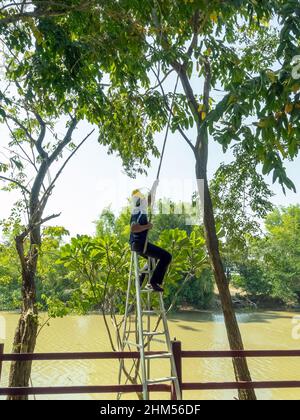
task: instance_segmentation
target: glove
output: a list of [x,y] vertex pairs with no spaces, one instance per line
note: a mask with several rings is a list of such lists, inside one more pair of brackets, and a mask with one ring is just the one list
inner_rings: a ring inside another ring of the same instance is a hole
[[154,182],[149,194],[150,198],[150,203],[151,209],[153,209],[155,202],[155,198],[157,189],[159,182],[158,178],[157,180],[154,181],[156,182]]

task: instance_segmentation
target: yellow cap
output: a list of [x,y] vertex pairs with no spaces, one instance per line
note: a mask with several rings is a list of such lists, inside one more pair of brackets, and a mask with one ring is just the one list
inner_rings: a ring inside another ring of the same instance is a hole
[[137,197],[143,199],[144,197],[144,196],[139,189],[137,189],[132,192],[132,197]]

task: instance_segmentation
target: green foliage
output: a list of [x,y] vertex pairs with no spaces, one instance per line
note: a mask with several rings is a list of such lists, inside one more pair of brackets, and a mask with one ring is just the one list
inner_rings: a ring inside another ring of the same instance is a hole
[[243,264],[239,264],[238,267],[239,273],[232,276],[232,282],[235,286],[240,288],[248,293],[249,295],[258,297],[259,296],[272,296],[272,284],[269,279],[266,272],[263,271],[263,267],[256,261],[247,260]]
[[[166,302],[169,306],[180,289],[180,292],[173,306],[178,308],[182,305],[188,305],[200,308],[208,307],[213,295],[213,280],[210,270],[206,270],[206,260],[205,247],[202,230],[199,228],[194,228],[186,225],[186,216],[183,214],[175,214],[174,209],[179,205],[165,200],[159,203],[159,213],[154,215],[154,228],[149,233],[149,240],[163,247],[172,253],[173,259],[166,283],[165,292]],[[127,247],[128,245],[129,231],[130,207],[126,207],[121,213],[117,219],[109,208],[104,210],[96,223],[96,235],[100,238],[107,234],[111,235],[115,234],[122,243]],[[167,208],[171,211],[166,215],[162,210]]]
[[299,301],[300,293],[300,244],[299,240],[300,226],[300,206],[291,206],[286,208],[281,208],[275,209],[265,220],[266,232],[265,237],[253,239],[248,243],[247,256],[243,262],[239,262],[236,266],[241,276],[235,280],[235,284],[253,296],[269,296],[278,299],[288,304],[294,304]]
[[[299,83],[292,76],[292,58],[299,54],[299,5],[297,0],[279,1],[232,0],[227,2],[198,0],[174,2],[123,0],[117,2],[108,0],[104,2],[91,2],[89,9],[76,2],[64,6],[58,16],[50,16],[57,11],[55,5],[50,6],[35,19],[20,17],[17,24],[0,26],[0,33],[9,51],[14,52],[8,58],[8,75],[13,80],[24,80],[20,91],[28,100],[37,95],[51,115],[66,114],[75,108],[78,119],[86,118],[99,126],[99,141],[108,146],[108,152],[117,152],[122,158],[126,170],[131,176],[149,166],[149,153],[158,154],[153,142],[153,133],[164,128],[171,103],[174,98],[172,129],[187,129],[198,123],[201,113],[201,124],[226,151],[230,145],[236,144],[263,165],[263,173],[273,173],[274,180],[291,189],[296,188],[285,172],[284,159],[296,157],[299,147],[298,137],[300,132]],[[198,111],[190,109],[190,98],[185,94],[161,94],[159,89],[151,89],[150,70],[159,68],[166,74],[176,62],[181,64],[189,80],[194,76],[200,80],[205,74],[205,61],[210,63],[212,88],[225,91],[218,103],[210,102],[210,109],[203,109],[203,97],[196,92],[192,94],[199,106]],[[198,32],[198,43],[193,42],[194,32]],[[11,11],[17,13],[16,5],[11,5]]]
[[223,229],[225,238],[226,246],[223,247],[223,254],[226,259],[226,252],[235,253],[241,253],[246,245],[249,236],[259,236],[261,233],[261,220],[265,218],[273,208],[271,201],[273,194],[262,176],[257,173],[256,165],[255,161],[247,154],[237,151],[234,162],[226,165],[221,163],[210,185],[211,192],[214,204],[216,221]]
[[300,241],[299,237],[300,229],[300,206],[291,206],[287,208],[279,208],[266,219],[267,238],[266,245],[266,250],[264,254],[265,261],[270,270],[270,275],[273,286],[273,294],[277,297],[284,296],[286,301],[290,300],[295,301],[300,295]]
[[125,247],[114,235],[107,235],[100,238],[93,238],[86,236],[79,236],[72,238],[70,243],[65,245],[61,250],[61,254],[57,263],[62,264],[68,271],[70,277],[77,286],[71,297],[68,304],[72,309],[81,313],[85,313],[95,308],[99,307],[104,311],[108,311],[114,313],[122,308],[124,304],[122,297],[125,292],[128,277],[130,260],[129,255],[129,246]]
[[159,200],[157,207],[157,210],[154,216],[155,221],[153,230],[151,230],[149,238],[150,237],[152,241],[156,241],[164,230],[180,228],[178,229],[185,231],[189,235],[192,231],[192,226],[187,225],[187,215],[185,212],[185,207],[188,207],[183,203],[175,203],[169,200],[164,200]]
[[[224,2],[199,0],[146,2],[131,0],[91,2],[90,7],[78,9],[79,1],[69,1],[61,8],[57,5],[38,8],[36,18],[20,16],[12,25],[3,21],[18,10],[13,4],[8,12],[3,8],[0,17],[0,37],[5,45],[6,65],[4,80],[14,88],[0,92],[0,122],[14,121],[10,145],[12,153],[8,161],[0,164],[1,173],[14,175],[15,183],[4,184],[8,190],[26,185],[28,178],[24,164],[18,157],[20,146],[32,152],[32,142],[27,135],[38,136],[40,127],[34,115],[38,110],[52,131],[58,118],[74,113],[79,121],[85,119],[99,127],[99,142],[107,146],[109,153],[115,152],[121,157],[125,169],[130,176],[143,172],[150,163],[150,156],[158,153],[154,143],[154,134],[165,126],[170,106],[174,99],[171,129],[187,129],[196,124],[198,129],[209,131],[213,139],[222,145],[225,153],[232,146],[237,160],[234,164],[221,167],[217,174],[215,189],[215,201],[219,211],[217,218],[224,241],[232,244],[224,252],[231,252],[241,246],[240,232],[244,248],[258,223],[254,218],[249,221],[239,206],[242,198],[239,190],[246,185],[251,200],[247,204],[255,216],[264,217],[269,209],[270,192],[256,171],[260,162],[263,174],[273,173],[273,180],[279,182],[284,188],[295,189],[293,182],[288,178],[284,165],[284,159],[294,159],[299,150],[300,118],[300,83],[292,77],[292,58],[299,54],[300,22],[300,9],[298,0],[231,0]],[[224,91],[217,103],[210,100],[209,109],[205,109],[202,95],[197,92],[192,95],[165,93],[153,85],[149,71],[159,69],[166,75],[173,67],[178,62],[188,81],[196,77],[200,86],[210,64],[212,88]],[[172,228],[173,243],[191,244],[193,234],[171,215],[167,219],[158,215],[158,229],[152,233],[155,240],[164,241],[163,222]],[[117,220],[107,218],[97,226],[98,240],[113,232],[123,249],[129,232],[126,210]],[[296,258],[294,254],[281,263],[285,266],[286,278],[272,259],[272,255],[263,253],[274,274],[271,280],[273,292],[279,295],[281,281],[292,283],[298,270],[293,267]],[[21,225],[21,215],[25,210],[24,200],[17,205],[7,227],[14,225],[16,233]],[[277,255],[282,244],[276,234],[272,231],[266,235],[273,253]],[[48,153],[58,144],[59,138],[55,135],[45,147]],[[231,185],[220,200],[221,184],[228,180]],[[47,273],[40,267],[42,277],[55,279],[55,271]],[[186,246],[182,244],[182,255],[191,258]],[[60,274],[68,284],[70,280],[63,269]],[[198,109],[191,109],[191,99],[195,99]],[[193,42],[195,32],[198,32],[198,43]],[[76,283],[75,291],[71,288],[69,295],[79,291]],[[240,177],[233,177],[238,167]],[[248,164],[251,172],[247,175],[245,169]],[[278,30],[273,23],[279,19]],[[222,214],[226,218],[221,226]]]
[[[212,272],[208,269],[204,269],[199,277],[193,278],[183,286],[173,307],[173,308],[178,309],[182,307],[188,308],[207,309],[211,309],[212,302],[213,298],[214,288],[214,282]],[[178,292],[178,288],[181,284],[181,282],[176,283],[178,284],[172,283],[168,286],[168,290],[169,294],[166,298],[166,304],[171,304],[173,296]]]
[[211,273],[207,271],[207,258],[205,248],[205,241],[203,235],[200,230],[196,227],[189,236],[186,231],[177,229],[164,230],[159,237],[158,245],[170,251],[173,257],[172,261],[166,282],[164,295],[167,303],[170,305],[177,296],[173,306],[177,307],[183,304],[194,306],[200,308],[206,308],[212,299],[213,291],[213,281]]
[[[117,314],[124,311],[124,299],[129,271],[130,253],[126,228],[128,224],[128,211],[126,210],[118,217],[112,217],[110,210],[105,210],[98,222],[98,235],[94,237],[78,236],[65,243],[67,232],[63,227],[48,227],[43,230],[43,242],[37,276],[38,300],[41,311],[47,309],[50,317],[61,317],[73,312],[85,314],[92,310],[99,309]],[[288,304],[295,304],[300,296],[300,246],[299,242],[300,214],[300,206],[274,209],[265,219],[266,233],[258,235],[247,233],[242,244],[235,242],[233,247],[230,234],[223,238],[222,249],[227,269],[231,277],[232,284],[244,291],[255,300],[274,298]],[[165,298],[168,305],[176,298],[173,309],[183,306],[202,309],[209,308],[213,294],[213,280],[211,271],[207,263],[203,233],[199,227],[194,227],[190,233],[182,229],[180,217],[178,228],[174,227],[175,219],[171,218],[171,223],[174,228],[169,228],[170,219],[169,215],[158,215],[161,222],[156,243],[173,253],[173,260],[166,282]],[[20,279],[21,275],[12,236],[7,236],[5,242],[0,245],[0,310],[10,310],[19,309],[21,300]],[[166,229],[162,229],[164,217]],[[223,227],[228,225],[224,219]]]
[[110,208],[107,208],[102,211],[101,215],[97,221],[95,221],[96,229],[96,236],[99,237],[103,237],[104,235],[113,233],[113,232],[115,228],[116,219],[114,214]]
[[[62,227],[46,227],[43,232],[43,243],[40,252],[40,258],[38,266],[38,273],[36,278],[37,286],[37,296],[39,304],[42,309],[46,309],[45,296],[47,296],[47,306],[51,299],[56,299],[58,295],[62,301],[67,301],[69,292],[73,285],[67,278],[67,272],[61,266],[57,266],[55,262],[59,255],[59,250],[63,242],[64,237],[69,233]],[[10,310],[20,309],[21,303],[21,271],[17,253],[14,242],[14,230],[11,230],[10,235],[6,234],[5,238],[5,242],[0,244],[0,283],[1,299],[0,308]],[[29,245],[26,241],[25,248]]]
[[8,237],[4,244],[0,244],[0,308],[3,310],[11,310],[20,307],[21,297],[21,292],[20,288],[21,282],[21,275],[18,264],[17,256],[14,247],[12,243],[11,244]]

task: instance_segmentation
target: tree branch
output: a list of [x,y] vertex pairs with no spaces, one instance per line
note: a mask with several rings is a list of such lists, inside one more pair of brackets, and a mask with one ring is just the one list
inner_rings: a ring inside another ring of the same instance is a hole
[[0,179],[16,184],[17,186],[25,192],[30,195],[30,191],[22,184],[18,181],[14,179],[8,178],[4,176],[0,175]]
[[151,91],[154,90],[155,90],[162,85],[169,76],[174,70],[175,69],[172,69],[168,71],[163,78],[158,84],[152,87],[145,92],[146,94]]
[[35,144],[38,152],[43,159],[48,159],[48,155],[44,149],[43,149],[42,145],[45,138],[46,130],[46,124],[38,113],[34,111],[34,114],[40,125],[41,129],[39,136]]
[[49,158],[49,164],[51,165],[57,158],[66,146],[70,143],[72,139],[72,135],[78,123],[76,117],[73,117],[70,126],[63,140],[56,148],[52,154]]
[[[5,120],[6,125],[8,128],[11,134],[11,135],[15,140],[16,144],[21,150],[24,153],[25,157],[21,155],[19,155],[19,157],[25,160],[32,165],[35,169],[37,172],[37,168],[34,159],[31,159],[30,157],[19,141],[16,138],[13,131],[10,126],[7,120],[8,116]],[[12,152],[9,148],[8,150],[11,152]],[[25,126],[24,129],[26,130]],[[16,122],[17,124],[17,119]],[[10,119],[12,119],[11,117]],[[32,144],[31,142],[30,144]],[[13,120],[14,122],[14,119]]]
[[[208,58],[204,57],[203,60],[205,74],[205,78],[203,90],[203,99],[204,111],[206,112],[206,116],[209,112],[209,104],[211,85],[211,67]],[[198,136],[195,149],[196,149],[196,151],[201,147],[202,147],[207,159],[208,149],[207,151],[208,145],[202,144],[207,140],[207,136],[199,135]],[[204,127],[202,123],[199,133],[201,133],[202,129]]]
[[[173,118],[174,116],[173,110],[170,107],[166,99],[166,95],[164,89],[162,85],[162,83],[159,79],[157,74],[153,68],[152,69],[152,70],[155,75],[158,82],[158,86],[159,86],[162,92],[163,97],[165,102],[166,107],[172,116]],[[178,130],[184,139],[190,147],[191,148],[193,152],[195,152],[195,148],[193,144],[186,135],[181,127],[177,127]]]
[[[0,8],[0,11],[2,11],[9,8],[21,6],[24,10],[24,7],[29,6],[29,5],[36,6],[36,2],[32,1],[27,1],[25,0],[21,2],[15,2],[7,4]],[[38,6],[42,6],[57,7],[66,8],[70,9],[74,7],[65,3],[61,2],[61,3],[53,1],[45,1],[41,0],[38,2]]]
[[[77,5],[73,6],[66,4],[57,2],[47,1],[39,1],[39,5],[44,6],[53,7],[53,6],[65,8],[65,10],[48,10],[50,9],[43,10],[37,9],[33,11],[29,12],[22,12],[16,13],[12,15],[7,14],[6,17],[0,18],[0,26],[5,25],[16,22],[20,20],[25,20],[29,18],[57,17],[65,15],[73,11],[89,11],[91,7],[91,1],[83,1]],[[10,4],[6,6],[1,9],[3,15],[8,12],[3,12],[5,8],[16,6],[15,2]],[[29,5],[35,5],[34,1],[26,4]],[[23,2],[19,4],[24,6]]]
[[57,218],[61,216],[61,213],[57,214],[54,214],[45,218],[41,219],[39,222],[33,223],[29,223],[29,225],[24,231],[21,235],[18,235],[19,240],[25,241],[24,240],[33,230],[47,222],[54,219],[55,218]]
[[201,122],[200,115],[198,111],[199,104],[198,104],[196,99],[185,69],[180,64],[180,68],[176,63],[173,63],[173,66],[178,73],[185,93],[187,97],[189,104],[190,109],[193,115],[199,130],[200,130],[201,126]]
[[55,176],[51,183],[47,189],[44,193],[42,198],[41,199],[39,208],[40,207],[44,208],[51,193],[55,185],[55,183],[68,163],[77,152],[90,136],[94,133],[95,129],[93,129],[79,144],[73,151],[70,155],[66,160]]
[[25,126],[16,118],[10,115],[7,115],[6,113],[6,118],[11,120],[23,130],[31,142],[35,143],[35,139],[33,138],[31,134]]
[[[184,90],[189,102],[189,106],[191,110],[195,120],[198,127],[198,132],[201,127],[201,121],[200,116],[198,110],[198,104],[194,95],[194,93],[189,80],[186,73],[185,66],[176,60],[174,60],[171,64],[179,76]],[[171,47],[166,36],[163,31],[158,19],[157,13],[154,7],[152,10],[152,17],[154,25],[161,35],[160,40],[162,47],[166,50],[170,50]]]
[[197,10],[196,10],[193,18],[194,32],[192,40],[187,52],[187,54],[190,58],[191,57],[193,52],[197,46],[198,42],[199,29],[200,25],[200,13],[199,9]]
[[193,18],[194,34],[190,45],[188,49],[187,54],[190,58],[191,57],[193,52],[197,46],[198,44],[198,37],[201,31],[205,26],[209,18],[209,14],[207,13],[203,16],[204,13],[200,15],[200,10],[196,10],[196,11]]
[[45,223],[49,221],[55,219],[53,218],[57,218],[61,216],[61,213],[58,214],[54,214],[43,219],[41,219],[41,221],[35,224],[36,225],[32,228],[34,228],[38,226],[40,226]]

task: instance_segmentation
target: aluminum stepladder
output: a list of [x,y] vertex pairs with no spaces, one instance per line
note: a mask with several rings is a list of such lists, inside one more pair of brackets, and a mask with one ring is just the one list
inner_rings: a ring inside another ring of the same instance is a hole
[[[139,348],[140,356],[140,370],[143,389],[143,400],[149,400],[149,385],[167,382],[173,383],[177,400],[181,400],[181,393],[176,368],[175,360],[172,351],[172,347],[163,297],[162,293],[153,292],[150,288],[141,289],[140,284],[140,275],[144,273],[149,281],[155,268],[156,261],[150,257],[148,260],[147,268],[141,270],[139,266],[139,257],[136,252],[132,252],[131,257],[130,273],[127,290],[125,312],[123,324],[123,329],[121,351],[125,351],[127,346],[131,352],[133,347]],[[169,359],[171,376],[164,377],[156,379],[150,379],[150,371],[151,361],[155,359]],[[156,335],[164,337],[166,346],[166,352],[159,352],[150,355],[144,354],[151,351],[151,343]],[[157,315],[157,327],[161,317],[163,331],[151,330],[151,319],[152,315]],[[135,310],[135,328],[131,331],[129,318],[134,308]],[[152,297],[158,295],[159,308],[156,309],[152,307],[153,300]],[[124,359],[120,363],[119,382],[121,377]],[[143,326],[146,315],[146,327]],[[133,335],[134,339],[130,340]]]

